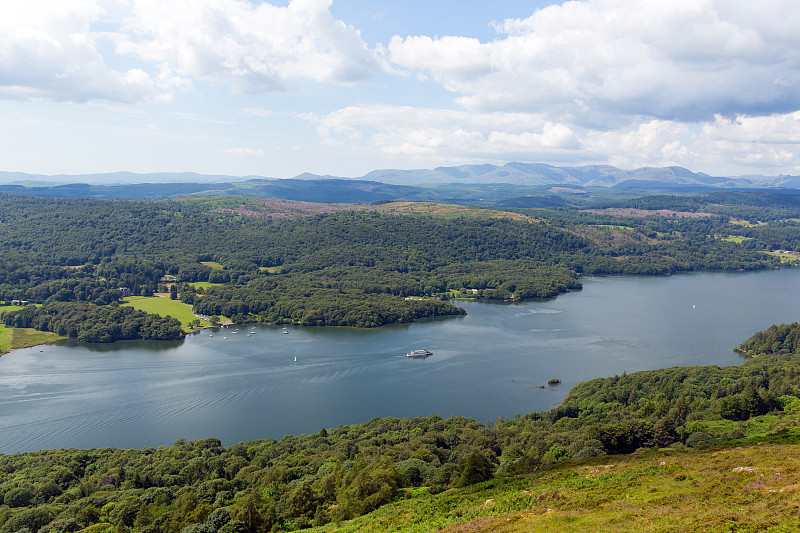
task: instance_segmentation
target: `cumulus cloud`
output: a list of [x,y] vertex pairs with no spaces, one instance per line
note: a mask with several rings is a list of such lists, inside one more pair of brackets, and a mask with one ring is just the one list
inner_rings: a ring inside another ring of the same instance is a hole
[[796,172],[800,167],[800,111],[790,113],[761,116],[740,116],[729,118],[717,115],[714,120],[702,125],[702,141],[707,153],[727,153],[731,160],[745,166],[751,166],[756,169],[773,168],[793,168]]
[[751,172],[784,173],[789,169],[800,169],[800,111],[756,117],[741,115],[731,119],[719,115],[707,122],[689,123],[673,120],[637,118],[615,129],[586,128],[551,121],[546,115],[530,113],[479,112],[464,110],[450,110],[381,105],[347,107],[325,115],[303,114],[302,118],[315,124],[322,142],[357,152],[376,151],[401,161],[429,164],[519,160],[574,164],[587,163],[611,164],[623,168],[677,165],[718,174],[741,174]]
[[119,53],[133,54],[150,63],[168,64],[179,76],[229,82],[238,91],[246,93],[284,89],[293,84],[308,81],[336,83],[351,83],[366,79],[381,71],[382,65],[377,56],[363,41],[358,30],[333,17],[329,10],[332,0],[293,0],[284,8],[265,3],[253,3],[243,0],[132,0],[132,10],[123,27],[129,38],[119,40],[117,48]]
[[28,0],[24,2],[0,2],[0,97],[21,99],[36,98],[79,101],[102,99],[124,102],[133,102],[153,96],[155,89],[154,81],[144,70],[136,68],[123,71],[110,69],[98,51],[98,44],[90,27],[101,20],[105,13],[97,1],[83,0],[66,2],[59,0]]
[[319,136],[328,143],[339,143],[351,146],[365,145],[387,154],[419,157],[433,155],[449,158],[493,158],[540,152],[553,153],[574,152],[581,147],[581,142],[569,126],[551,122],[539,116],[523,113],[477,113],[466,111],[417,108],[406,106],[372,105],[368,106],[351,106],[326,115],[303,115],[303,118],[316,123]]
[[435,80],[461,97],[456,100],[467,109],[482,111],[521,110],[546,114],[556,121],[571,121],[587,125],[610,125],[621,116],[639,115],[658,119],[707,120],[715,115],[762,114],[792,111],[800,106],[800,36],[787,21],[800,19],[800,4],[792,0],[767,0],[759,4],[742,0],[675,0],[670,2],[633,0],[589,0],[549,6],[524,19],[511,19],[495,26],[501,35],[493,42],[481,43],[461,37],[394,37],[388,45],[389,57],[396,66]]
[[[114,2],[99,0],[27,0],[26,2],[0,2],[0,98],[43,98],[78,101],[101,99],[125,102],[172,98],[174,93],[189,91],[197,79],[230,84],[238,92],[250,93],[285,89],[304,82],[347,84],[363,80],[381,72],[384,66],[377,54],[365,45],[358,30],[333,17],[329,10],[332,0],[292,0],[287,7],[238,0],[121,0]],[[111,64],[129,63],[138,61],[136,68],[116,69]]]

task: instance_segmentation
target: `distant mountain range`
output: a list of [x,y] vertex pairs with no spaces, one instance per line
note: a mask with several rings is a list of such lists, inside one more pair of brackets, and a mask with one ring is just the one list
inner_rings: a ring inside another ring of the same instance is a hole
[[[533,185],[568,184],[590,187],[611,187],[623,185],[627,182],[654,182],[662,184],[691,185],[718,187],[800,187],[800,176],[781,175],[777,176],[753,175],[729,177],[697,173],[682,167],[644,167],[632,170],[626,170],[606,165],[591,165],[575,167],[558,167],[546,164],[513,162],[501,166],[485,164],[410,170],[385,169],[372,171],[361,177],[354,178],[306,173],[291,178],[297,180],[346,179],[378,182],[397,185],[424,185],[458,183]],[[0,185],[15,184],[30,187],[83,183],[93,185],[116,185],[150,183],[201,183],[205,184],[237,182],[251,180],[271,180],[275,178],[252,175],[248,176],[210,175],[189,172],[177,173],[154,173],[144,174],[124,172],[65,175],[46,175],[15,172],[0,172]]]
[[561,198],[603,189],[641,193],[654,192],[690,192],[721,188],[732,189],[760,189],[769,188],[800,189],[800,176],[771,176],[755,175],[728,177],[696,173],[682,167],[643,167],[632,171],[605,165],[562,167],[533,163],[509,163],[501,166],[486,164],[411,170],[376,170],[357,178],[318,175],[307,173],[286,180],[256,176],[207,175],[192,173],[159,173],[141,174],[125,172],[71,175],[42,175],[0,171],[0,192],[52,197],[113,198],[165,198],[190,195],[245,195],[331,203],[406,200],[448,201],[458,203],[504,203],[516,206],[560,205],[566,202]]

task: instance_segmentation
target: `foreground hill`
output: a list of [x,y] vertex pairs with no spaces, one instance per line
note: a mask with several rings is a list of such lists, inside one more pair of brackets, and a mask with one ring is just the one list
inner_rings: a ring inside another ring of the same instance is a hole
[[377,418],[362,424],[320,430],[313,434],[255,441],[223,447],[218,439],[179,441],[168,447],[135,449],[50,450],[0,456],[0,533],[26,531],[41,533],[135,531],[154,533],[214,533],[292,531],[316,526],[321,531],[430,531],[443,526],[448,531],[597,531],[714,531],[795,530],[800,519],[796,512],[800,472],[800,384],[800,323],[761,331],[736,349],[748,357],[741,366],[672,368],[597,379],[576,386],[558,408],[485,424],[462,417]]
[[635,532],[668,532],[795,531],[800,529],[800,519],[795,510],[800,491],[800,446],[763,444],[700,450],[677,449],[579,460],[568,460],[513,479],[498,479],[436,495],[418,493],[350,522],[314,528],[308,532],[418,533],[433,531],[445,533]]

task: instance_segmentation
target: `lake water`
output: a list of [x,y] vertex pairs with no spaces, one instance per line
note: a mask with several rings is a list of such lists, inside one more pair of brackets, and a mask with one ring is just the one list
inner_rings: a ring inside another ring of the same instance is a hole
[[[43,346],[16,351],[0,358],[0,453],[64,447],[134,447],[168,445],[179,438],[219,437],[225,445],[255,439],[313,432],[343,424],[360,423],[376,416],[465,415],[481,421],[548,409],[558,404],[576,382],[627,372],[683,365],[734,365],[742,361],[731,349],[768,325],[800,320],[800,269],[753,273],[705,273],[664,277],[609,277],[584,279],[584,289],[554,299],[513,304],[462,303],[469,315],[369,330],[342,328],[291,328],[288,335],[273,327],[206,330],[175,343],[125,342],[108,345],[67,344]],[[430,348],[435,354],[427,359],[408,359],[403,354],[415,348]],[[546,386],[549,378],[561,378],[560,386]]]

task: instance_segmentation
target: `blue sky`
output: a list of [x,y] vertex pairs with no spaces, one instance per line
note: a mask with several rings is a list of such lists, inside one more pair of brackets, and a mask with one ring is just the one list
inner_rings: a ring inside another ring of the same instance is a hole
[[715,175],[800,174],[800,31],[800,3],[793,0],[694,0],[476,1],[301,0],[266,2],[251,0],[31,0],[0,3],[0,170],[49,174],[108,172],[172,172],[289,177],[305,172],[357,177],[378,168],[423,168],[471,163],[540,162],[561,165],[608,164],[624,167],[678,165]]

